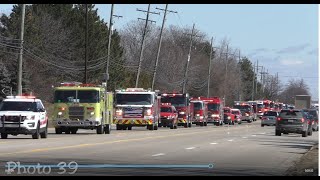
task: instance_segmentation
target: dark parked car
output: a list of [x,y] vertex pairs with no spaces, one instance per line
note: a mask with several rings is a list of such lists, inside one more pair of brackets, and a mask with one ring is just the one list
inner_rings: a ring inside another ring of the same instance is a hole
[[302,134],[302,137],[306,137],[309,135],[307,134],[312,135],[312,129],[308,122],[308,118],[306,113],[303,112],[303,110],[297,109],[285,109],[287,110],[282,110],[277,118],[275,131],[275,135],[277,136],[281,136],[281,133],[287,134],[290,133],[295,133]]
[[319,116],[318,111],[317,109],[303,109],[304,112],[308,112],[308,114],[312,115],[312,121],[314,122],[312,126],[312,130],[314,131],[318,131],[318,120]]

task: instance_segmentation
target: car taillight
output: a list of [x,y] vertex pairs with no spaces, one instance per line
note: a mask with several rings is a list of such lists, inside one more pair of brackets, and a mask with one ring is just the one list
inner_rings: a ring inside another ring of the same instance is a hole
[[304,121],[304,118],[301,118],[301,122],[304,123],[305,119]]
[[283,120],[279,117],[278,116],[277,121]]
[[152,114],[151,109],[147,109],[146,111],[145,109],[145,116],[150,116]]

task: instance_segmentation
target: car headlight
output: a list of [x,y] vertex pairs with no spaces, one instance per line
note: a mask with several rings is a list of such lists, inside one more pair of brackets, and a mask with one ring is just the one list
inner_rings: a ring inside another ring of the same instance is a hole
[[211,117],[219,117],[219,115],[217,114],[212,114]]
[[35,119],[35,115],[28,115],[27,118],[29,120],[34,120]]
[[179,112],[179,114],[183,115],[184,114],[186,113],[184,112]]
[[245,116],[249,116],[249,114],[247,113],[245,113]]
[[91,112],[90,115],[93,116],[94,114],[94,112]]
[[230,115],[229,117],[228,115],[227,119],[231,119]]
[[58,112],[58,115],[61,116],[62,114],[62,112]]
[[196,116],[200,116],[200,114],[196,114]]

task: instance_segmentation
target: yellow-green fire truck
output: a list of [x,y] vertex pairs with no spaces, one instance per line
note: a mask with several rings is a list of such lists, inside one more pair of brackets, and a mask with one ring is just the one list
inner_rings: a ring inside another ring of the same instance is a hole
[[66,82],[61,84],[61,86],[55,87],[54,92],[54,100],[53,125],[55,126],[55,130],[56,134],[62,134],[63,131],[67,134],[76,134],[78,129],[96,129],[97,134],[110,134],[111,130],[111,126],[113,117],[113,92],[106,92],[104,86],[100,86],[91,84],[84,84],[77,82]]

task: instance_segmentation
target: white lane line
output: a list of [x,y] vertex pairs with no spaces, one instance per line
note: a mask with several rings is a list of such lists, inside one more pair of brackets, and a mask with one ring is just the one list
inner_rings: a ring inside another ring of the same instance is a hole
[[214,143],[209,143],[213,145],[218,144],[219,143],[212,142]]
[[230,132],[227,132],[227,134],[230,134]]
[[244,138],[248,138],[246,137],[241,137]]
[[162,156],[166,154],[163,153],[160,153],[152,155],[154,157],[158,156]]
[[264,131],[263,133],[259,133],[262,134],[266,134]]
[[253,135],[250,136],[257,136],[253,134]]
[[227,140],[231,142],[235,140],[231,139],[229,140]]
[[189,148],[184,148],[188,150],[195,149],[195,147],[187,147]]

